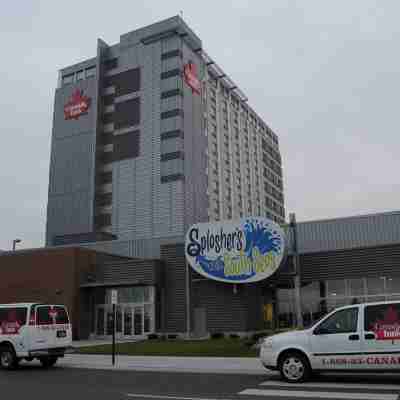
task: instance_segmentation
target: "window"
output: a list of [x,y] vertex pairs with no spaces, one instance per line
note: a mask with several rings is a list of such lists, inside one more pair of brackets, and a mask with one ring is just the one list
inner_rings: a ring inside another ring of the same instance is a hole
[[86,71],[86,78],[92,77],[95,76],[96,71],[96,67],[94,65],[93,67],[87,68]]
[[62,81],[63,85],[65,85],[70,84],[74,82],[74,74],[72,74],[74,73],[63,76]]
[[51,325],[53,322],[52,318],[50,315],[50,307],[48,306],[41,306],[37,308],[37,324],[40,325]]
[[370,295],[383,295],[384,293],[384,285],[385,281],[384,277],[374,277],[372,278],[367,278],[367,294]]
[[0,332],[6,333],[18,333],[18,331],[21,326],[26,324],[27,316],[27,307],[19,307],[15,308],[0,308]]
[[395,303],[393,304],[386,304],[366,306],[364,312],[364,327],[365,331],[372,331],[376,332],[384,329],[383,335],[385,331],[395,331],[400,324],[399,318],[400,316],[400,304]]
[[76,79],[77,81],[85,79],[84,78],[84,71],[82,70],[80,71],[78,71],[76,75]]
[[64,307],[56,306],[55,305],[54,309],[56,317],[56,324],[68,324],[69,322],[68,316],[66,311]]
[[328,334],[349,333],[357,331],[358,313],[358,308],[351,308],[338,311],[329,317],[318,326],[315,333],[320,334]]
[[106,60],[103,65],[104,65],[104,69],[107,71],[111,70],[115,68],[117,68],[118,64],[118,60],[117,58],[113,58],[113,59]]
[[140,98],[136,98],[122,102],[116,103],[115,108],[115,116],[114,121],[116,129],[126,128],[127,127],[137,125],[140,123]]

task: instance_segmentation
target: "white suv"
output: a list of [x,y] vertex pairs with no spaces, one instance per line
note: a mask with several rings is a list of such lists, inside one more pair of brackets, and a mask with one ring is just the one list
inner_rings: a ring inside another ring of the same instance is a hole
[[49,367],[54,365],[59,357],[63,357],[65,353],[72,350],[72,330],[67,311],[65,307],[61,305],[53,305],[33,303],[18,303],[14,304],[0,304],[0,368],[7,369],[15,368],[22,359],[31,361],[35,358],[39,359],[44,367]]
[[383,302],[359,304],[339,308],[328,314],[310,328],[305,330],[288,332],[265,338],[261,344],[260,359],[263,365],[268,369],[280,371],[282,377],[289,382],[299,382],[307,380],[313,371],[335,371],[380,372],[394,370],[400,370],[400,301],[398,302]]

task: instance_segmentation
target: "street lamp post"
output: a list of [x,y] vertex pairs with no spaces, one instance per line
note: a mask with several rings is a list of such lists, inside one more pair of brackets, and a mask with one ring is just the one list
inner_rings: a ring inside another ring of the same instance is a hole
[[16,248],[16,244],[21,242],[21,239],[14,239],[13,242],[13,250],[14,252]]

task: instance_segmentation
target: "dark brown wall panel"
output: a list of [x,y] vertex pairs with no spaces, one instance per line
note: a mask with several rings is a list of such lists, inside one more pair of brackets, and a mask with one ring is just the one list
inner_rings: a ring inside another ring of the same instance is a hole
[[138,125],[140,122],[140,98],[135,98],[130,100],[118,103],[115,104],[114,123],[114,127],[117,129],[125,128],[131,126]]
[[114,144],[113,148],[114,156],[114,161],[117,161],[125,159],[134,158],[138,157],[140,153],[140,131],[135,131],[121,135],[114,135]]

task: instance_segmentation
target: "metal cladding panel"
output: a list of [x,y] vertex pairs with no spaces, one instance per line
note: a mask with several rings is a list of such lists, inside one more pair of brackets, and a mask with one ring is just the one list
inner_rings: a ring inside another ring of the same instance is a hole
[[263,300],[261,292],[261,286],[259,283],[238,285],[236,295],[233,291],[233,285],[200,278],[200,280],[196,281],[201,276],[196,273],[192,287],[193,307],[200,307],[206,309],[207,332],[245,331],[262,329],[263,320],[262,311]]
[[98,265],[96,267],[95,273],[96,277],[96,281],[105,283],[109,282],[136,281],[145,284],[151,285],[160,283],[158,281],[160,264],[159,262],[150,260],[131,260],[133,261],[114,262]]
[[358,248],[325,252],[304,254],[300,256],[301,274],[303,281],[312,281],[342,279],[369,277],[386,276],[399,275],[398,267],[400,264],[400,243],[397,244],[378,247]]
[[[91,77],[63,87],[56,90],[54,110],[54,116],[53,139],[61,139],[67,137],[80,135],[83,132],[91,132],[95,136],[95,118],[97,117],[96,108],[97,107],[96,102],[97,82],[96,77]],[[89,97],[91,100],[87,114],[79,116],[77,119],[64,119],[64,107],[66,103],[70,101],[72,95],[77,89],[83,91],[82,95]]]
[[[366,247],[383,246],[400,242],[400,212],[390,212],[378,214],[367,215],[344,218],[298,223],[298,245],[300,253],[306,253],[319,252],[343,249],[350,249]],[[290,240],[292,235],[289,233]]]
[[[184,121],[185,181],[185,230],[191,225],[198,222],[204,222],[208,220],[208,216],[207,209],[208,205],[207,194],[207,183],[208,179],[206,173],[207,165],[206,150],[208,145],[203,124],[203,113],[202,94],[197,94],[191,91],[193,90],[183,81],[184,101]],[[184,40],[182,45],[183,61],[184,65],[190,61],[196,65],[198,79],[201,80],[203,76],[205,66],[203,60],[187,46]]]
[[129,232],[126,234],[121,234],[120,237],[121,240],[117,240],[84,244],[80,244],[81,247],[85,247],[90,249],[115,255],[139,258],[149,258],[151,259],[160,258],[160,246],[169,244],[182,243],[183,236],[147,239],[131,240]]
[[165,316],[165,326],[161,329],[166,332],[186,332],[186,314],[187,316],[185,281],[186,283],[186,271],[184,249],[184,244],[176,244],[174,245],[167,245],[161,246],[161,257],[164,262],[165,274],[165,290],[164,297],[161,302],[163,308],[162,312]]
[[157,40],[164,35],[169,32],[173,33],[174,32],[185,35],[195,48],[201,48],[201,41],[196,35],[179,16],[174,16],[174,17],[167,19],[161,21],[139,29],[134,31],[129,32],[121,36],[120,43],[121,41],[121,47],[128,47],[138,43],[143,40],[148,43],[153,40]]
[[[92,217],[94,190],[94,173],[97,107],[96,103],[97,93],[97,78],[89,78],[73,84],[64,86],[56,91],[55,100],[51,152],[47,217],[46,241],[49,245],[55,235],[71,234],[91,231],[93,227],[93,221]],[[64,119],[64,106],[70,99],[73,92],[77,90],[83,90],[83,95],[91,98],[90,106],[86,115],[82,115],[75,119]]]

